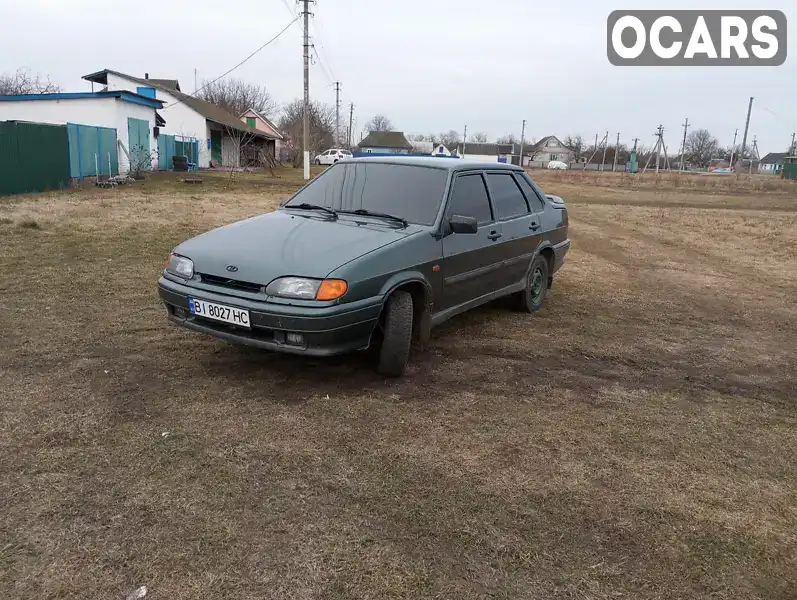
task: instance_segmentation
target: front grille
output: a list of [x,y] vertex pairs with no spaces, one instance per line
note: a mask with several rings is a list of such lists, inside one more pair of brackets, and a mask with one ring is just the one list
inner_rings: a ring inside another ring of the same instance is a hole
[[203,282],[210,284],[253,293],[261,293],[263,286],[260,284],[243,281],[212,275],[199,273]]

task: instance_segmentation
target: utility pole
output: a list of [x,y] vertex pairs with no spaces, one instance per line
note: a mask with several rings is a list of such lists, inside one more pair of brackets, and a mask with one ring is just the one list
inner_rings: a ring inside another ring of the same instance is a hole
[[353,125],[353,118],[354,104],[350,102],[350,117],[348,135],[348,146],[350,150],[351,148],[351,137]]
[[789,151],[790,156],[793,156],[795,152],[795,137],[797,134],[793,133],[792,136],[792,141],[790,146]]
[[463,140],[463,145],[462,156],[464,159],[465,155],[465,150],[467,135],[467,125],[465,125],[464,129]]
[[729,167],[733,172],[734,168],[734,159],[735,147],[738,134],[738,127],[735,131],[734,136],[729,164]]
[[194,93],[196,96],[197,88],[197,70],[198,69],[194,68]]
[[659,174],[661,152],[663,144],[663,131],[664,129],[662,125],[659,125],[657,135],[658,139],[657,148],[656,169],[656,173]]
[[636,152],[637,150],[637,146],[639,139],[640,138],[636,137],[634,139],[634,144],[633,151]]
[[304,85],[303,114],[303,141],[302,145],[303,155],[303,163],[304,179],[309,181],[310,177],[309,125],[309,61],[310,55],[309,50],[310,46],[309,39],[309,0],[302,0],[303,4],[303,63]]
[[618,131],[616,142],[614,156],[613,167],[612,171],[615,172],[618,160],[619,148],[620,138],[620,134]]
[[604,146],[602,160],[600,168],[601,171],[604,171],[605,167],[605,159],[608,146],[608,137],[609,133],[607,129],[606,134],[604,140]]
[[598,145],[598,135],[597,132],[595,136],[594,153],[597,153]]
[[335,84],[336,88],[336,119],[335,138],[335,142],[336,146],[340,146],[340,82],[336,80]]
[[685,147],[687,136],[687,131],[690,126],[688,118],[686,118],[684,125],[683,123],[684,132],[681,153],[681,158],[679,166],[679,172],[683,170],[685,154]]
[[520,146],[519,166],[523,167],[523,157],[524,139],[526,122],[525,118],[522,122],[522,126]]
[[754,152],[757,159],[759,156],[756,135],[753,138],[751,149],[751,155],[748,174],[752,174],[753,154]]
[[743,164],[746,145],[749,128],[751,113],[754,97],[750,97],[749,102],[747,115],[740,154],[741,159]]

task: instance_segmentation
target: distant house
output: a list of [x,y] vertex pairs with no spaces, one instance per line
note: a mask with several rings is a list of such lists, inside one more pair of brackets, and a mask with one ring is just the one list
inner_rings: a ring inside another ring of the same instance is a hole
[[182,93],[178,80],[149,78],[148,74],[141,78],[111,70],[106,69],[83,76],[86,81],[103,86],[108,91],[126,90],[147,98],[155,99],[164,105],[161,112],[166,124],[150,134],[159,136],[157,142],[158,168],[171,168],[168,160],[164,161],[164,154],[170,154],[176,146],[178,152],[186,155],[200,167],[219,166],[241,166],[241,145],[245,143],[247,150],[258,150],[262,148],[274,153],[277,136],[249,126],[237,116],[216,105]]
[[767,173],[772,173],[779,172],[782,168],[786,158],[789,156],[789,152],[783,152],[779,153],[770,153],[764,156],[760,161],[759,171]]
[[395,131],[372,131],[364,138],[356,148],[357,152],[367,153],[388,154],[408,154],[413,148],[412,144],[407,140],[403,132]]
[[513,144],[482,143],[470,142],[464,143],[460,142],[452,154],[470,160],[485,162],[498,162],[507,163],[512,162],[512,157],[516,149],[519,153],[519,145]]
[[449,157],[452,156],[452,152],[443,144],[438,144],[432,148],[430,154],[436,156],[445,156]]
[[270,136],[274,136],[275,140],[274,144],[275,156],[280,158],[282,145],[285,138],[273,122],[254,109],[251,108],[240,115],[240,119],[249,126]]
[[530,161],[540,162],[546,164],[552,161],[558,161],[568,164],[573,161],[574,154],[573,150],[567,146],[554,135],[549,135],[544,137],[534,144],[530,145],[530,157],[524,162],[524,166]]

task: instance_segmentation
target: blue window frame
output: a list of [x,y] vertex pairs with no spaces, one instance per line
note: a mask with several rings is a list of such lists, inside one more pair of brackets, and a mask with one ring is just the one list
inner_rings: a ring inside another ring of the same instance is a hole
[[147,97],[152,98],[156,98],[156,93],[155,88],[149,87],[137,87],[137,94]]

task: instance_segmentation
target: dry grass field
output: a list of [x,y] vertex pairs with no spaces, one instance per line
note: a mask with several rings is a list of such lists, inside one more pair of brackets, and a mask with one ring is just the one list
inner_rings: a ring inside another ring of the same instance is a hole
[[415,351],[405,378],[388,381],[371,371],[369,354],[313,361],[243,349],[168,326],[154,286],[169,250],[183,239],[211,227],[272,209],[300,183],[290,169],[276,179],[262,175],[206,176],[204,184],[188,186],[166,175],[119,190],[83,190],[0,199],[0,597],[11,599],[120,599],[145,584],[151,600],[404,598],[793,599],[797,581],[797,193],[781,183],[771,190],[707,185],[638,184],[620,177],[534,172],[544,189],[569,201],[573,247],[542,312],[532,316],[512,312],[500,301],[452,320]]

